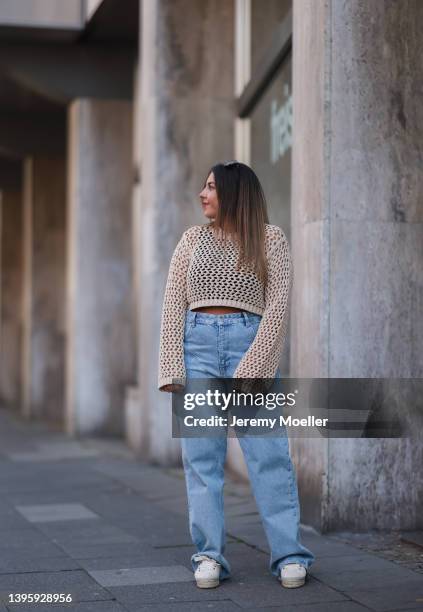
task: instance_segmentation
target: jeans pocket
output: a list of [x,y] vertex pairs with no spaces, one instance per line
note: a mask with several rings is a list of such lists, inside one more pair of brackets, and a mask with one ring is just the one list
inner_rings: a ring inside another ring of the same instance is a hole
[[186,325],[184,337],[184,352],[185,356],[188,361],[195,358],[198,366],[198,360],[200,360],[203,365],[210,360],[210,354],[213,350],[214,342],[213,327],[209,325],[204,325],[191,323],[187,323]]
[[258,330],[260,323],[260,321],[253,321],[247,328],[247,333],[249,340],[250,344],[254,340]]
[[187,320],[185,321],[184,336],[184,340],[188,340],[192,332],[194,325],[193,327],[193,323]]

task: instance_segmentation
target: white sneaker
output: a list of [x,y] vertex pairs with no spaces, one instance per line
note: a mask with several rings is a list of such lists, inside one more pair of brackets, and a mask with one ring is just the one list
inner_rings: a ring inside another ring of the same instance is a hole
[[289,588],[294,588],[299,587],[304,585],[306,577],[307,572],[306,568],[302,565],[298,563],[288,563],[282,567],[280,574],[280,578],[282,586]]
[[197,585],[200,588],[211,588],[219,586],[220,582],[219,578],[221,565],[213,559],[204,555],[196,557],[200,562],[197,567],[194,574]]

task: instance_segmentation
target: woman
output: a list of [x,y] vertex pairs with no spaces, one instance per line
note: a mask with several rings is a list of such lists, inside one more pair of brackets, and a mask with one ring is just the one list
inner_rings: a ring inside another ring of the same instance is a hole
[[[190,378],[234,378],[255,379],[280,377],[279,363],[287,328],[288,307],[293,278],[293,269],[289,246],[283,231],[277,226],[269,224],[266,203],[261,185],[253,170],[243,163],[233,161],[214,165],[208,173],[203,189],[199,194],[204,214],[211,222],[191,227],[185,231],[172,256],[163,304],[160,339],[158,388],[164,392],[182,391]],[[315,559],[314,555],[299,542],[299,505],[296,478],[290,456],[287,436],[267,438],[242,435],[239,440],[246,462],[252,486],[271,551],[270,570],[287,588],[303,586],[307,571]],[[230,564],[224,556],[225,542],[223,503],[224,468],[227,443],[227,437],[181,438],[182,456],[187,488],[190,532],[197,551],[190,557],[197,585],[201,588],[215,587],[230,574]]]

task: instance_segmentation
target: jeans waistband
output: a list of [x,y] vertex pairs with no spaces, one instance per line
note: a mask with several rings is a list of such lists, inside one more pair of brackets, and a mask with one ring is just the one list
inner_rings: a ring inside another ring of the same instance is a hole
[[206,325],[233,324],[242,322],[247,326],[260,321],[262,319],[262,315],[244,311],[240,312],[219,314],[207,313],[188,310],[186,312],[186,319],[191,325],[200,324]]

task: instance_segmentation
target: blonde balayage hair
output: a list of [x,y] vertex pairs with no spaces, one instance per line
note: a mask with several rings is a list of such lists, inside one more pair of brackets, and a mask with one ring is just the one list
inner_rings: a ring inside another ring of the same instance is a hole
[[267,282],[267,266],[265,250],[265,224],[269,223],[266,201],[262,187],[258,178],[254,172],[248,165],[234,160],[213,165],[207,174],[205,184],[210,173],[214,174],[216,189],[219,205],[216,218],[206,225],[216,228],[218,236],[226,248],[227,240],[230,236],[239,245],[239,255],[236,268],[255,272],[265,286]]

